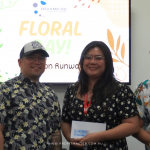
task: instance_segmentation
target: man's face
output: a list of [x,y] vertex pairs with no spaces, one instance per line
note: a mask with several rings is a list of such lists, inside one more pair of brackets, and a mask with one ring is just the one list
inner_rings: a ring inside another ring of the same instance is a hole
[[30,79],[35,82],[37,82],[45,70],[46,60],[45,56],[40,52],[35,52],[18,60],[18,63],[21,69],[21,73],[26,77]]

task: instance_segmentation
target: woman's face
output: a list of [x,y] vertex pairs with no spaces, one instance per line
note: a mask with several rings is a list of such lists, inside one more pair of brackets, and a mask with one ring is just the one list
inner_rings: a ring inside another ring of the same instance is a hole
[[99,47],[96,47],[92,48],[85,54],[83,64],[83,68],[86,73],[89,77],[89,78],[97,80],[98,79],[101,77],[105,70],[105,60],[104,55],[102,51]]

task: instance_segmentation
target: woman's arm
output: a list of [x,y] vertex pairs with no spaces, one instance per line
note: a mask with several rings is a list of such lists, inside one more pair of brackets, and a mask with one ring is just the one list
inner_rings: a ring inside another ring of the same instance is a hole
[[139,131],[135,134],[133,136],[143,143],[147,145],[149,145],[150,138],[150,134],[143,129],[144,122],[143,119],[142,120],[139,116],[140,127]]
[[84,145],[79,143],[81,141],[71,138],[71,124],[66,122],[62,121],[61,126],[62,132],[67,141],[71,143],[70,144],[74,146],[75,147],[80,148],[84,147]]
[[61,126],[62,132],[67,141],[71,143],[71,145],[75,146],[76,147],[82,147],[84,146],[78,143],[80,141],[76,141],[76,142],[75,144],[74,139],[71,138],[71,123],[69,123],[73,120],[72,119],[70,115],[71,110],[70,109],[70,102],[74,99],[72,98],[73,92],[72,93],[74,86],[75,85],[72,85],[68,87],[66,92],[65,95],[63,103],[62,114],[62,119]]
[[138,132],[139,128],[139,123],[138,116],[135,116],[127,119],[123,119],[121,124],[114,128],[106,131],[102,133],[102,140],[111,140],[120,139],[134,134]]
[[3,150],[4,148],[4,142],[3,133],[2,135],[4,127],[1,123],[0,125],[0,150]]
[[61,129],[64,136],[68,142],[70,142],[71,132],[71,124],[63,121],[61,123]]
[[[108,140],[114,140],[123,138],[136,133],[139,131],[139,121],[138,116],[134,116],[134,117],[126,119],[123,119],[121,124],[116,127],[112,129],[101,132],[91,133],[80,139],[80,143],[81,142],[88,142],[86,143],[91,142],[98,142]],[[78,140],[79,140],[79,139],[75,139]]]

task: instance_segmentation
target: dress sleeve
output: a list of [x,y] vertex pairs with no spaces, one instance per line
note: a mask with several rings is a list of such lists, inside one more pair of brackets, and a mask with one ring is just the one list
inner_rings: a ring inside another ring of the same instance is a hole
[[2,84],[0,84],[0,124],[4,125],[7,124],[7,119],[8,121],[7,117],[8,111],[10,107],[10,100],[8,99],[9,95],[9,93],[10,89],[7,87],[2,86]]
[[144,121],[146,117],[145,114],[145,110],[146,110],[145,106],[144,97],[144,93],[143,89],[145,88],[143,84],[144,83],[140,83],[136,89],[135,91],[136,101],[137,106],[139,113],[139,115]]
[[72,85],[70,85],[67,89],[65,93],[65,94],[63,102],[62,113],[62,120],[66,122],[71,123],[72,119],[71,118],[71,112],[70,108],[71,104],[71,100],[73,99],[73,94]]
[[133,117],[137,115],[138,115],[137,107],[136,104],[135,100],[135,96],[132,91],[128,86],[121,84],[119,85],[120,89],[118,93],[119,97],[117,98],[116,99],[117,106],[119,118],[121,119],[125,119]]

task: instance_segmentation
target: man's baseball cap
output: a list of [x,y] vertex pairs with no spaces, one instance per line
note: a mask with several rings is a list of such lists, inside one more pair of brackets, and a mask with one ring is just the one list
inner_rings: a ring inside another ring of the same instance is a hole
[[46,50],[43,46],[42,44],[37,41],[34,41],[30,42],[26,44],[25,44],[20,53],[20,58],[24,57],[25,56],[29,55],[34,52],[39,51],[40,51],[47,57],[49,57],[49,55],[46,51]]

